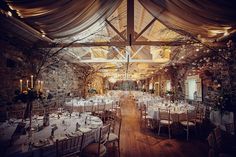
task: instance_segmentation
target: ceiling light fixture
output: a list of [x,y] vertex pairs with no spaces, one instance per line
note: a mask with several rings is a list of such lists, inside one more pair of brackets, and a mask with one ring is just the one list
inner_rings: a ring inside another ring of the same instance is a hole
[[12,13],[9,11],[7,12],[8,16],[12,16]]

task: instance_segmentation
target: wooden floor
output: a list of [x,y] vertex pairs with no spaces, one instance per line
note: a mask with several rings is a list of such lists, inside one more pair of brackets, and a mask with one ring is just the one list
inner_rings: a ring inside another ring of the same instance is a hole
[[[152,130],[140,128],[139,113],[137,109],[133,100],[128,97],[123,99],[121,106],[122,121],[121,134],[121,152],[120,156],[123,157],[181,157],[207,157],[208,151],[207,144],[205,140],[200,140],[192,139],[188,142],[184,139],[169,139],[165,137],[158,137],[156,133]],[[112,149],[112,145],[108,147],[108,152],[106,156],[111,157],[115,157],[119,155],[116,150]]]

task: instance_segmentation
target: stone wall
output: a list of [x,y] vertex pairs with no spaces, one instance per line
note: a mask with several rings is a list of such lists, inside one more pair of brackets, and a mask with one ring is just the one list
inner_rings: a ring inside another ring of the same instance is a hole
[[235,101],[236,94],[235,90],[236,84],[236,73],[235,54],[232,54],[231,58],[225,59],[219,56],[214,55],[206,56],[202,58],[197,59],[190,63],[179,65],[171,66],[167,67],[154,76],[154,82],[160,82],[160,95],[163,96],[164,94],[164,86],[167,79],[171,80],[172,92],[173,90],[175,99],[185,99],[185,81],[188,76],[200,75],[202,86],[202,96],[204,104],[216,108],[232,111],[236,109],[235,105],[233,105]]
[[[11,103],[14,96],[15,91],[20,89],[20,79],[24,80],[23,81],[23,90],[27,89],[26,88],[26,82],[27,78],[30,82],[30,77],[32,74],[32,69],[29,63],[26,58],[27,53],[23,50],[15,47],[6,42],[0,40],[0,74],[1,78],[0,89],[0,105],[4,104]],[[43,70],[35,81],[35,85],[37,85],[37,80],[43,81],[43,92],[49,91],[53,96],[53,100],[61,104],[66,97],[73,96],[81,96],[84,85],[82,79],[83,75],[80,72],[83,67],[69,63],[65,61],[61,60],[61,61]],[[38,58],[33,58],[36,60]]]

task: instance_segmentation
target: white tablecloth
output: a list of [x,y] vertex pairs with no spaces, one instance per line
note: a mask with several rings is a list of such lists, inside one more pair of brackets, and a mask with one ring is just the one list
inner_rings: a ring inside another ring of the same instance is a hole
[[[102,120],[97,117],[92,116],[87,113],[72,113],[71,117],[67,114],[62,114],[58,120],[58,115],[54,114],[50,115],[50,125],[37,132],[33,132],[31,139],[28,138],[28,135],[21,135],[13,144],[9,149],[7,152],[7,156],[12,156],[16,157],[21,156],[25,156],[30,153],[28,152],[33,152],[33,156],[39,156],[39,148],[32,146],[32,149],[30,149],[28,144],[25,144],[31,141],[35,144],[39,143],[40,140],[48,139],[51,135],[52,124],[57,126],[57,128],[54,133],[54,138],[51,140],[50,138],[48,145],[44,146],[45,147],[52,147],[54,142],[58,139],[61,140],[59,139],[67,138],[66,134],[70,134],[75,133],[76,129],[76,124],[77,122],[80,126],[79,131],[81,135],[84,130],[90,131],[88,130],[93,130],[95,135],[93,141],[86,141],[85,143],[89,144],[90,143],[94,141],[98,140],[99,131],[99,127],[103,126]],[[41,120],[34,120],[32,126],[36,126],[38,124],[42,125],[43,123],[42,118],[38,118]],[[54,147],[51,151],[55,151]],[[51,154],[55,155],[57,154],[53,153]],[[86,119],[86,123],[85,125],[85,121]]]
[[221,113],[220,111],[216,110],[212,110],[210,113],[210,120],[214,125],[219,126],[222,130],[226,130],[225,125],[227,124],[234,123],[234,116],[233,112],[223,112]]
[[105,110],[113,109],[112,108],[115,102],[114,100],[109,100],[111,99],[105,100],[107,99],[103,100],[99,99],[95,100],[82,100],[72,99],[72,100],[65,103],[65,107],[69,109],[73,109],[73,111],[82,112],[84,111],[84,106],[93,106],[93,111],[97,109],[99,105],[104,105],[105,103]]
[[159,118],[159,108],[161,109],[165,109],[170,110],[171,115],[176,115],[184,113],[188,110],[192,111],[193,109],[194,111],[195,107],[191,105],[187,104],[179,104],[177,105],[173,104],[166,106],[163,104],[157,104],[155,105],[149,105],[147,109],[148,115],[152,117],[154,119],[158,120]]

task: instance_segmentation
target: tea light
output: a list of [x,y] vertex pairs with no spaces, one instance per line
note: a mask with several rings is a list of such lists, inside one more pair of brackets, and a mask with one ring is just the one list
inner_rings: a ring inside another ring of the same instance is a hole
[[31,87],[33,90],[33,75],[31,75]]
[[27,91],[29,87],[28,86],[29,80],[26,80],[26,85]]
[[21,93],[23,89],[22,88],[22,79],[20,79],[20,91]]

